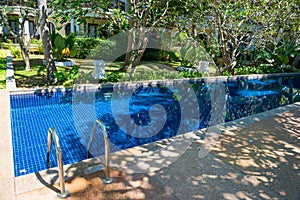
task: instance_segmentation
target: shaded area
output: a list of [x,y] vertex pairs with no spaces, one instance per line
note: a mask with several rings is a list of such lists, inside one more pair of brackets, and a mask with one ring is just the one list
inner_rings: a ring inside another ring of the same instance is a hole
[[211,153],[220,159],[239,170],[248,175],[254,177],[268,187],[287,199],[300,199],[300,114],[300,109],[298,109],[293,111],[287,112],[273,118],[261,121],[245,127],[230,131],[225,131],[216,147]]

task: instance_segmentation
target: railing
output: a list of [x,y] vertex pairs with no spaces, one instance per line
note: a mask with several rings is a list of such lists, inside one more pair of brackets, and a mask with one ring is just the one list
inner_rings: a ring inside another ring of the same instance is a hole
[[56,154],[58,165],[59,178],[60,186],[60,193],[56,193],[59,198],[64,198],[68,197],[69,193],[69,191],[65,189],[64,175],[62,159],[62,152],[59,140],[58,135],[55,129],[54,128],[50,128],[48,132],[47,152],[47,167],[50,168],[50,155],[52,142],[52,138],[54,140],[55,150],[56,150]]
[[92,134],[89,141],[87,150],[88,150],[87,156],[89,159],[90,155],[90,149],[92,145],[94,138],[97,127],[98,124],[101,128],[103,133],[105,144],[105,163],[106,167],[105,172],[105,177],[103,180],[104,183],[107,184],[112,183],[112,177],[110,177],[110,168],[109,170],[110,164],[110,151],[108,135],[104,124],[101,120],[96,120],[96,122],[94,125],[92,132]]

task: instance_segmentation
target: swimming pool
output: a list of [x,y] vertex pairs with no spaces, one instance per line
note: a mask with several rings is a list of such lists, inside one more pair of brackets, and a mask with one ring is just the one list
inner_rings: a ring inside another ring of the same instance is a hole
[[[218,83],[223,85],[225,92],[213,100],[212,87],[217,91],[220,85],[216,88],[214,82],[210,82],[203,79],[188,81],[191,87],[198,106],[191,105],[188,98],[177,92],[180,81],[172,86],[158,83],[134,86],[132,92],[126,93],[120,93],[114,98],[113,94],[117,92],[113,86],[103,87],[96,90],[80,92],[73,90],[65,90],[47,91],[37,90],[33,93],[27,94],[17,94],[11,93],[10,99],[11,103],[11,120],[14,155],[14,169],[16,177],[46,169],[47,134],[49,127],[54,127],[59,135],[63,153],[63,163],[67,164],[76,162],[87,158],[86,142],[97,117],[105,123],[112,146],[112,151],[129,148],[162,139],[167,138],[190,131],[210,126],[218,123],[237,119],[299,101],[300,74],[293,75],[258,77],[247,77],[229,78]],[[128,112],[124,119],[130,118],[131,123],[139,127],[138,131],[129,125],[124,128],[120,128],[120,120],[122,113],[115,113],[116,107],[124,105],[128,104]],[[212,111],[216,107],[215,99],[224,99],[225,113],[220,112],[221,119],[213,120]],[[93,156],[104,155],[104,146],[100,136],[94,146]],[[137,135],[141,133],[144,126],[158,124],[155,134]],[[50,157],[52,167],[57,166],[54,148]],[[188,107],[189,113],[197,113],[189,118],[181,111],[184,106]],[[185,126],[181,127],[182,122],[186,119]],[[186,100],[185,105],[182,104],[184,97]]]

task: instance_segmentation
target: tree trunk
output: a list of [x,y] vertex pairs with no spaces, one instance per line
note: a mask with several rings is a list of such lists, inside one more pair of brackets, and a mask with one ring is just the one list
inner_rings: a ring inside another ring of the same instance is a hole
[[143,49],[139,50],[138,53],[138,54],[135,58],[131,63],[130,66],[131,66],[130,70],[131,69],[130,75],[130,79],[132,79],[134,77],[136,70],[137,65],[139,64],[142,57],[145,51],[144,47]]
[[197,27],[195,20],[193,20],[192,29],[192,36],[195,40],[197,36],[197,29],[196,25]]
[[[136,33],[137,30],[134,29],[130,31],[128,39],[127,52],[125,57],[124,66],[120,69],[125,72],[126,72],[130,70],[130,78],[133,78],[134,75],[136,70],[136,66],[139,64],[144,53],[148,43],[148,39],[146,37],[145,31],[143,27],[142,27],[138,30],[139,32],[138,37]],[[133,55],[132,51],[136,51],[135,52]]]
[[25,66],[26,71],[30,71],[30,62],[28,50],[26,53],[26,50],[23,54],[22,52],[23,56],[23,57],[25,64],[26,68]]
[[132,51],[134,48],[135,43],[134,45],[135,38],[134,38],[135,36],[134,31],[132,28],[130,31],[129,29],[129,33],[127,47],[124,63],[124,66],[120,69],[121,71],[126,72],[131,69],[131,65],[133,60],[134,60],[132,53]]
[[26,71],[30,71],[30,66],[29,51],[29,44],[31,44],[27,42],[26,44],[24,40],[22,37],[23,36],[19,36],[17,39],[20,46],[21,55],[25,63],[25,69]]
[[30,65],[29,52],[29,48],[24,46],[23,42],[21,42],[19,41],[21,53],[23,59],[25,63],[25,67],[26,71],[30,71]]
[[47,0],[38,0],[38,4],[40,11],[40,25],[42,42],[43,44],[44,56],[46,63],[47,75],[47,79],[49,83],[53,83],[55,80],[54,72],[56,71],[56,66],[55,66],[53,54],[50,39],[50,30],[48,24],[48,15],[47,4]]

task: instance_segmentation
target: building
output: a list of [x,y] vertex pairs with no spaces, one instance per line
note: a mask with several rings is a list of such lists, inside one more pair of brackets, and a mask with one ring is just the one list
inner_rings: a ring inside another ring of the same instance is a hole
[[[21,32],[23,33],[23,37],[28,38],[34,34],[34,37],[38,39],[40,36],[40,32],[38,28],[37,12],[39,12],[37,6],[36,0],[0,0],[0,9],[4,9],[7,11],[8,21],[10,28],[16,33]],[[100,37],[99,31],[98,33],[97,28],[100,24],[107,22],[107,20],[103,14],[95,15],[89,12],[86,19],[87,23],[85,25],[77,23],[76,19],[69,19],[67,23],[63,24],[56,23],[54,19],[50,16],[53,16],[50,10],[48,21],[49,19],[49,23],[50,31],[57,30],[61,35],[67,35],[73,33],[81,37],[90,37],[94,38],[96,37]],[[3,26],[0,20],[0,35],[3,40],[10,39],[15,43],[18,41],[10,35],[7,27]],[[112,0],[111,8],[119,8],[126,11],[126,0]],[[27,17],[28,16],[25,20],[24,27],[21,27],[22,16],[22,12],[27,12]],[[89,9],[88,6],[83,5],[83,9]]]

